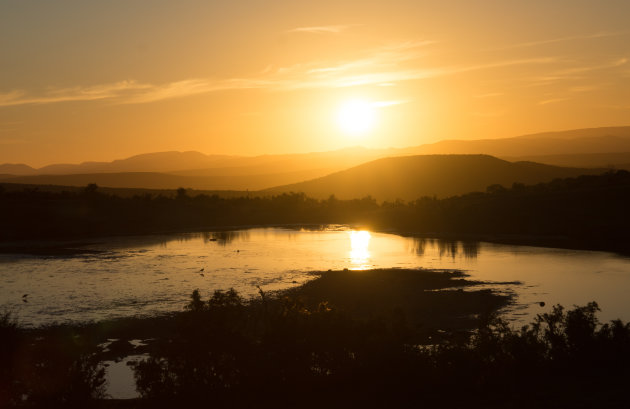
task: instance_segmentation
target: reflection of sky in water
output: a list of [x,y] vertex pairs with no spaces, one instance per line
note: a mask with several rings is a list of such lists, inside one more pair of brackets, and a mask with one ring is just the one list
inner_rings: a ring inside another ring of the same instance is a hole
[[[291,287],[311,279],[307,271],[335,269],[361,269],[381,267],[464,269],[469,272],[472,279],[509,282],[522,281],[522,285],[493,286],[505,291],[517,291],[520,309],[512,309],[511,316],[525,320],[557,303],[570,307],[594,300],[599,302],[604,320],[619,318],[630,320],[630,298],[625,295],[630,287],[630,260],[607,253],[402,237],[392,234],[351,231],[339,227],[311,230],[267,229],[104,239],[86,246],[86,250],[98,250],[102,253],[67,257],[0,255],[0,307],[12,309],[23,323],[38,324],[59,321],[81,321],[135,315],[180,311],[192,290],[199,288],[205,298],[216,289],[234,288],[246,296],[257,296],[257,285],[268,291]],[[545,309],[538,307],[537,301],[546,301]],[[22,294],[29,294],[25,303]]]

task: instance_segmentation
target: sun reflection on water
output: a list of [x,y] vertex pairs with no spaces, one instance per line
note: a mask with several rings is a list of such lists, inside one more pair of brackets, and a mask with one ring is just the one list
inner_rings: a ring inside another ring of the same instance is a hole
[[368,249],[371,236],[369,232],[364,230],[360,231],[353,231],[350,232],[351,249],[350,254],[350,260],[353,265],[353,269],[362,270],[371,267],[367,263],[370,257],[370,253]]

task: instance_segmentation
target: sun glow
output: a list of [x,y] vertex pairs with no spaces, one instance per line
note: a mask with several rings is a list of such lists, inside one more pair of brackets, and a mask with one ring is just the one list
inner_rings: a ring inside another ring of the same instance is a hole
[[351,231],[350,234],[351,245],[350,258],[352,263],[358,265],[355,269],[364,269],[369,267],[366,264],[370,257],[370,253],[368,249],[370,240],[372,235],[367,231],[361,230],[363,231]]
[[375,105],[365,100],[356,99],[344,102],[339,108],[337,118],[340,128],[346,133],[352,135],[360,135],[365,133],[373,128],[376,120],[376,110]]

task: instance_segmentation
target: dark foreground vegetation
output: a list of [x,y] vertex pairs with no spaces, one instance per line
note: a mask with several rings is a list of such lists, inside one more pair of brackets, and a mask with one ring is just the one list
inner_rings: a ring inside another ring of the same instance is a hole
[[[522,408],[629,407],[630,397],[625,390],[630,380],[630,325],[617,321],[602,325],[597,320],[598,305],[593,303],[567,311],[558,305],[521,329],[513,329],[495,314],[497,307],[506,303],[504,298],[484,291],[474,302],[466,301],[467,290],[432,291],[450,286],[463,288],[472,284],[456,273],[433,271],[369,271],[366,279],[356,272],[342,271],[326,273],[302,290],[272,296],[261,291],[259,299],[246,302],[234,291],[216,291],[208,299],[195,290],[183,313],[167,317],[100,323],[77,327],[60,326],[27,330],[20,328],[7,314],[0,321],[0,407],[81,407],[128,408],[217,407],[267,408],[290,407],[419,407]],[[133,366],[141,398],[127,401],[104,400],[104,371],[98,361],[132,353],[126,337],[154,338],[141,350],[134,349],[132,354],[148,354]],[[434,331],[431,339],[428,330],[441,319],[428,324],[414,313],[420,305],[439,316],[479,312],[477,331]],[[343,291],[350,296],[342,299],[331,293],[331,299],[341,299],[342,307],[321,297],[339,283],[354,284]],[[399,302],[382,293],[399,291],[402,286],[415,288],[418,299],[435,292],[436,296],[415,303],[409,291],[403,291]],[[104,352],[97,345],[107,338],[120,338]],[[443,311],[460,302],[468,307],[459,306],[450,314]]]
[[112,235],[227,228],[243,226],[300,224],[353,224],[379,230],[391,230],[405,233],[446,237],[506,241],[521,243],[630,252],[630,218],[626,217],[630,204],[630,171],[613,171],[602,175],[571,178],[530,186],[516,184],[508,188],[498,185],[489,186],[486,191],[443,199],[423,197],[411,202],[402,201],[378,203],[370,197],[353,200],[338,200],[334,197],[324,200],[311,199],[299,193],[265,197],[222,198],[216,195],[189,195],[185,189],[180,189],[174,197],[150,194],[122,197],[101,193],[96,185],[90,185],[81,191],[52,192],[35,189],[17,191],[0,187],[0,241],[78,238]]

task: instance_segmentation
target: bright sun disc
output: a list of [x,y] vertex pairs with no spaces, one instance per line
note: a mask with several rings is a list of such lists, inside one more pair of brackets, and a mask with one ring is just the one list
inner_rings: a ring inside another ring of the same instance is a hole
[[351,100],[344,103],[340,108],[338,114],[338,121],[339,125],[344,132],[351,134],[361,134],[370,130],[374,125],[376,112],[374,106],[370,102],[362,100]]

